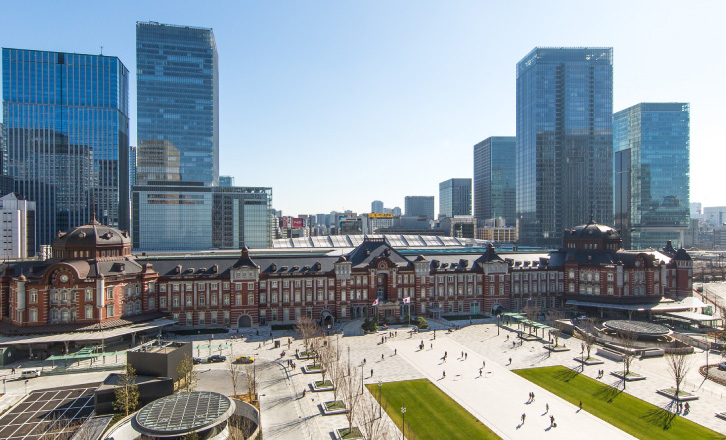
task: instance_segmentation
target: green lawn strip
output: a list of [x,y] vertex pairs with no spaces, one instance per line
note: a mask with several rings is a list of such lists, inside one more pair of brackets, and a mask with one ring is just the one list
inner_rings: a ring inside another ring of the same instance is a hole
[[622,430],[640,439],[646,440],[715,439],[726,439],[725,436],[626,393],[562,366],[514,370],[513,372],[575,405],[582,401],[584,410]]
[[[383,383],[380,391],[384,409],[400,429],[403,417],[401,411],[402,404],[406,406],[407,410],[405,417],[407,433],[412,430],[417,440],[438,440],[445,439],[449,440],[496,439],[500,438],[471,414],[427,379]],[[367,388],[377,400],[379,396],[378,384],[368,384]]]

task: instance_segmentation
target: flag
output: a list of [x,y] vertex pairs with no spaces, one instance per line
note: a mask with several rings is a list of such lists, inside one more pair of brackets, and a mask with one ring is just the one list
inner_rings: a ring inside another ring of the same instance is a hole
[[374,307],[378,305],[379,300],[377,298],[373,303],[373,305]]
[[403,303],[406,304],[410,304],[411,300],[411,297],[407,297],[403,299]]

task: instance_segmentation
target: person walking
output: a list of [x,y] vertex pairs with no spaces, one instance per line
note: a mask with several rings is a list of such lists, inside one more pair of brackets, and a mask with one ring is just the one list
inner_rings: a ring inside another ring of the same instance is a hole
[[484,360],[483,363],[482,368],[485,368],[486,363]]
[[443,372],[443,378],[447,377],[446,376],[445,369]]
[[381,354],[381,361],[384,361],[385,360],[384,355],[385,354]]
[[482,377],[482,368],[480,368],[479,371],[479,377]]
[[549,411],[549,406],[547,402],[546,407],[546,413],[550,412]]
[[531,401],[534,402],[535,398],[535,394],[533,391],[531,394]]
[[394,349],[394,356],[398,355],[397,354],[397,349]]
[[373,375],[373,369],[371,369],[370,373],[370,377],[374,376]]
[[579,410],[582,410],[583,405],[582,401],[579,401]]
[[523,425],[525,421],[526,415],[526,413],[523,413],[521,416],[521,425]]
[[555,420],[553,415],[550,415],[550,426],[551,428],[555,426],[554,420]]

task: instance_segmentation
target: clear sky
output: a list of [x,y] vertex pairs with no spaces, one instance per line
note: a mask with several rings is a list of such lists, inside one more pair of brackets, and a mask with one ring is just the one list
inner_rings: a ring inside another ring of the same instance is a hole
[[369,213],[371,200],[383,200],[386,207],[403,206],[405,195],[435,195],[438,210],[438,183],[453,177],[472,177],[473,145],[490,136],[515,134],[515,64],[535,46],[608,46],[614,48],[614,112],[643,101],[691,102],[691,200],[708,206],[726,205],[726,193],[719,184],[724,172],[724,116],[726,68],[724,22],[726,2],[720,1],[543,1],[298,1],[47,1],[4,1],[0,18],[0,46],[65,52],[96,53],[118,56],[133,74],[130,84],[132,146],[136,144],[135,21],[147,21],[214,28],[220,62],[220,175],[234,175],[238,186],[272,186],[274,207],[289,215],[322,213],[345,209]]

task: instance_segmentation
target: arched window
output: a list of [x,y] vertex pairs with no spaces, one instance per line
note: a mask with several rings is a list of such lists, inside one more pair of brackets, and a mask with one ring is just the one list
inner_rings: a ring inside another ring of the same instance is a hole
[[67,309],[63,309],[61,312],[61,321],[64,322],[69,322],[70,320],[70,311]]
[[58,321],[59,319],[59,310],[57,309],[51,309],[51,320],[54,321]]

